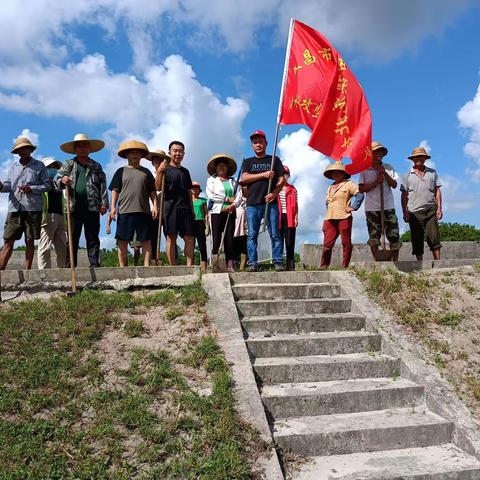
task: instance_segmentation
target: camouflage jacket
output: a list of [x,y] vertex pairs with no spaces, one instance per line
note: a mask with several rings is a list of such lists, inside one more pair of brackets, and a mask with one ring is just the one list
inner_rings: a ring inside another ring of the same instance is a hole
[[[106,182],[106,176],[100,164],[88,157],[86,168],[86,183],[88,210],[99,212],[102,207],[109,208],[108,192]],[[65,188],[61,182],[62,176],[68,176],[72,178],[73,182],[70,208],[75,211],[75,187],[77,179],[77,163],[75,158],[64,161],[55,178],[55,183],[58,188]]]

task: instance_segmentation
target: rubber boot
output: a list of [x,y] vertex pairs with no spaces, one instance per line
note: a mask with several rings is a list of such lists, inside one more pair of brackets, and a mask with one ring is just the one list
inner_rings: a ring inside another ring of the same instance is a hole
[[294,260],[287,260],[287,271],[294,271],[295,269],[295,264]]

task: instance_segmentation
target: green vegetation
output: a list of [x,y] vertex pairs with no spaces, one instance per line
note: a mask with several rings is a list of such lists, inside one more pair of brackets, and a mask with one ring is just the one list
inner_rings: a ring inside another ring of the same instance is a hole
[[[207,297],[198,283],[191,287],[164,290],[138,297],[130,293],[107,293],[86,290],[71,298],[60,296],[47,301],[33,300],[7,304],[0,308],[0,478],[29,480],[102,479],[126,480],[131,479],[252,479],[248,456],[248,451],[261,449],[256,433],[242,423],[234,409],[231,376],[218,344],[212,336],[206,336],[188,346],[189,353],[183,361],[184,367],[166,351],[137,348],[130,352],[128,367],[116,370],[117,382],[108,381],[100,357],[95,354],[95,346],[107,329],[119,329],[128,337],[139,337],[145,334],[142,321],[130,316],[157,306],[201,309]],[[208,376],[212,391],[204,396],[193,390],[183,372],[187,365]]]
[[[472,225],[456,223],[441,222],[439,225],[440,232],[440,236],[443,241],[480,241],[480,229]],[[401,235],[401,242],[411,242],[411,235],[410,231],[407,231]]]
[[[110,250],[106,249],[101,249],[101,263],[103,267],[118,267],[117,249],[115,248]],[[186,265],[186,259],[181,248],[178,249],[177,265]],[[200,262],[200,252],[195,248],[194,257],[194,264],[199,266]],[[169,265],[168,260],[165,252],[160,252],[160,259],[163,265]],[[133,266],[134,262],[133,255],[130,248],[128,255],[128,262],[129,266]],[[139,266],[143,266],[143,256],[141,253],[138,263]]]

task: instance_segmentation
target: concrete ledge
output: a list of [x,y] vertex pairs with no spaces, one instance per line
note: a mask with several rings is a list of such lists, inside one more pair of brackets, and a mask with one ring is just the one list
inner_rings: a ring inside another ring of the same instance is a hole
[[242,417],[259,431],[262,439],[269,445],[269,454],[258,459],[256,468],[260,468],[262,477],[266,480],[280,480],[284,478],[273,442],[272,436],[258,390],[235,304],[228,274],[206,274],[201,277],[203,285],[208,295],[207,308],[207,316],[217,329],[219,342],[232,371],[232,375],[235,383],[234,387],[238,411]]
[[469,259],[449,259],[437,260],[409,261],[387,262],[351,262],[352,267],[366,268],[370,269],[374,268],[383,269],[395,268],[400,271],[406,272],[421,271],[435,269],[455,268],[460,267],[477,264],[480,264],[480,258],[473,258]]
[[364,292],[363,286],[353,273],[344,271],[331,271],[332,280],[340,284],[344,295],[352,298],[352,312],[366,314],[366,330],[382,334],[382,349],[385,354],[400,358],[400,375],[425,387],[426,402],[429,409],[449,421],[454,422],[454,443],[468,453],[480,460],[480,428],[465,405],[457,396],[452,386],[442,378],[437,368],[425,362],[426,352],[421,345],[412,341],[403,331],[401,327],[392,317],[373,302]]
[[[474,259],[480,258],[480,242],[442,242],[442,259],[447,260]],[[300,251],[301,262],[310,267],[319,267],[323,245],[319,244],[301,244]],[[352,254],[352,262],[361,262],[374,263],[369,246],[364,244],[354,244]],[[412,254],[411,242],[405,242],[399,252],[399,261],[412,261],[416,259]],[[341,244],[336,244],[333,250],[331,266],[336,267],[341,265],[342,248]],[[425,243],[425,258],[432,257],[427,245]]]
[[[156,266],[152,267],[127,267],[123,268],[115,267],[85,268],[76,268],[77,286],[84,288],[106,288],[123,289],[136,286],[162,286],[165,282],[161,279],[188,275],[196,278],[197,269],[193,267],[179,266],[175,267],[165,266]],[[1,284],[2,290],[41,290],[45,291],[70,289],[70,269],[49,269],[47,270],[6,270],[1,272]]]

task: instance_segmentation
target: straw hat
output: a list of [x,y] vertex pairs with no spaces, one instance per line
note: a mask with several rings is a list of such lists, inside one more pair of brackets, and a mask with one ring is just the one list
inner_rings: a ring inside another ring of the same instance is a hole
[[47,157],[42,160],[42,161],[46,168],[50,168],[48,167],[60,169],[62,165],[61,162],[51,157]]
[[207,165],[207,170],[208,174],[212,176],[216,174],[216,168],[217,164],[220,160],[228,165],[228,171],[227,175],[232,177],[237,170],[237,165],[234,159],[230,155],[223,153],[219,153],[221,154],[216,154],[211,157]]
[[421,147],[414,148],[411,155],[407,158],[412,159],[415,157],[420,157],[418,156],[425,157],[428,159],[432,158],[431,157],[427,152],[425,148],[420,146]]
[[37,147],[31,143],[31,142],[28,138],[24,137],[20,137],[15,140],[14,148],[11,151],[12,155],[13,154],[17,153],[18,150],[24,147],[30,147],[32,151],[32,152],[36,150]]
[[123,158],[127,158],[128,151],[134,149],[142,151],[142,158],[146,158],[149,154],[149,151],[146,145],[142,142],[135,140],[129,140],[121,143],[117,152],[118,156]]
[[324,172],[324,176],[329,179],[332,179],[332,173],[335,171],[339,171],[343,172],[346,179],[350,178],[350,176],[346,171],[345,165],[344,165],[340,162],[336,162],[332,164],[331,164],[326,167]]
[[148,160],[153,161],[151,160],[155,157],[163,158],[162,159],[167,161],[168,163],[171,160],[164,150],[159,149],[157,150],[150,150],[150,152],[146,158]]
[[388,149],[380,143],[376,141],[373,141],[372,144],[372,152],[379,151],[377,150],[382,150],[383,152],[383,156],[386,156],[388,153]]
[[197,187],[199,187],[199,192],[202,192],[201,186],[200,182],[194,181],[192,183],[192,188]]
[[105,142],[101,140],[90,140],[86,134],[81,133],[75,135],[73,141],[67,142],[60,146],[61,150],[67,153],[71,154],[75,154],[75,142],[88,142],[90,146],[90,153],[94,153],[100,151],[105,146]]

